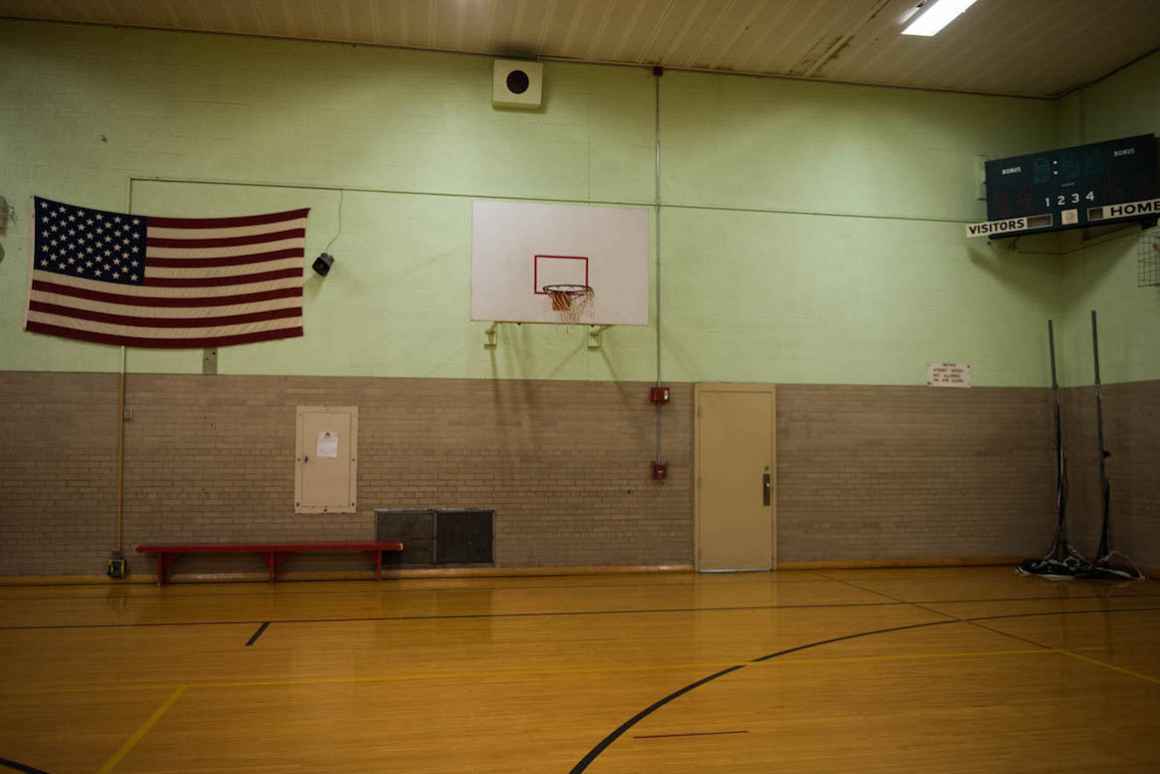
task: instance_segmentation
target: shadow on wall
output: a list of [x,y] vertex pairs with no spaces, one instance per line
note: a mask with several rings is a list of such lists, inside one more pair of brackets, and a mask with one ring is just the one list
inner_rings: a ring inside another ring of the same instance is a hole
[[[1043,242],[1034,242],[1027,251],[1018,249],[1017,240],[992,241],[985,249],[972,247],[967,251],[973,265],[989,273],[1004,285],[1009,287],[1041,304],[1053,305],[1057,302],[1059,287],[1063,278],[1062,266],[1057,249],[1057,243],[1053,238],[1049,247],[1044,246]],[[1059,282],[1049,286],[1043,282],[1043,270],[1054,271]]]

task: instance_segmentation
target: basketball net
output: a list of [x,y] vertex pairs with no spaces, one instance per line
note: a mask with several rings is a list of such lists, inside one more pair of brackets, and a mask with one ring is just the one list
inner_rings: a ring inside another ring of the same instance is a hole
[[564,322],[573,323],[579,322],[585,310],[594,298],[594,290],[591,286],[581,285],[551,285],[543,287],[550,299],[553,311],[558,312],[560,317]]

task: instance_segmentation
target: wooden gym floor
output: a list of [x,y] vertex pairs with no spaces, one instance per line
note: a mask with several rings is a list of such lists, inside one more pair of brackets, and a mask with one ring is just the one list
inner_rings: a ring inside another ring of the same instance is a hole
[[682,574],[216,585],[0,587],[0,763],[50,772],[509,772],[1002,772],[1063,774],[1095,771],[1155,774],[1160,762],[1160,582],[1112,586],[1017,577],[1009,568],[866,570],[701,576]]

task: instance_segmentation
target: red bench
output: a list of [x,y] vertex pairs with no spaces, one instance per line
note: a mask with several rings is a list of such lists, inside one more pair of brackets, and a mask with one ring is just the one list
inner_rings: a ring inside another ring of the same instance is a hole
[[368,552],[373,553],[375,558],[376,579],[382,579],[382,552],[387,551],[402,551],[405,545],[399,541],[372,541],[368,542],[326,542],[283,544],[205,544],[183,545],[140,545],[135,549],[140,553],[157,555],[158,585],[164,585],[167,581],[168,566],[172,559],[181,554],[256,553],[264,555],[271,583],[276,580],[277,558],[281,554]]

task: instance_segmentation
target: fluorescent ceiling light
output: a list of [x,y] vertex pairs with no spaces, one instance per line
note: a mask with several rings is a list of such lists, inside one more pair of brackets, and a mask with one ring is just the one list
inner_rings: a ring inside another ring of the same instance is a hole
[[933,0],[932,4],[910,24],[902,31],[902,35],[923,36],[929,37],[935,35],[977,1],[975,0]]

